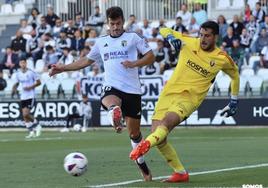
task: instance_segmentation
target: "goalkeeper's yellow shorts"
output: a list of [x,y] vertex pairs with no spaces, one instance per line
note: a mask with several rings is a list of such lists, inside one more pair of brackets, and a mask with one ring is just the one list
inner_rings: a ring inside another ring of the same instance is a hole
[[186,91],[185,92],[177,93],[170,93],[166,92],[161,93],[161,94],[155,108],[154,114],[152,118],[152,120],[162,120],[165,116],[167,112],[174,112],[178,114],[181,120],[182,121],[186,119],[196,110],[199,105],[199,104],[194,103],[192,99],[190,94]]

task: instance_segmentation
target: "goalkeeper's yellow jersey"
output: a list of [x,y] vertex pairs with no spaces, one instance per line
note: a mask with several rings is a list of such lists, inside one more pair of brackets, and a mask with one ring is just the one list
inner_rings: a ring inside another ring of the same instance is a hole
[[180,53],[177,65],[170,79],[164,88],[163,92],[174,93],[179,93],[184,91],[188,91],[191,94],[193,102],[198,105],[202,102],[206,95],[218,72],[221,70],[227,74],[231,77],[231,95],[238,95],[239,89],[239,74],[237,65],[233,61],[230,56],[220,49],[216,47],[212,52],[208,52],[201,49],[200,44],[200,39],[191,37],[175,31],[169,28],[161,28],[160,33],[165,39],[170,33],[176,38],[181,40],[183,44]]

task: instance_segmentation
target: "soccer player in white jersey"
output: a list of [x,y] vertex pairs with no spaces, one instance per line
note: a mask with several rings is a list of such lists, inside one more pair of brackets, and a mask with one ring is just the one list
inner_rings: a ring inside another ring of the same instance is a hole
[[[52,67],[50,74],[51,76],[64,71],[72,71],[84,68],[101,58],[104,64],[104,78],[103,92],[101,98],[102,105],[105,109],[109,110],[108,115],[111,122],[117,132],[121,132],[122,126],[121,122],[122,118],[122,114],[124,115],[126,124],[131,141],[132,148],[135,148],[142,139],[140,128],[141,110],[141,86],[138,73],[138,68],[153,63],[155,58],[151,49],[144,38],[133,32],[125,32],[123,28],[124,22],[123,10],[119,7],[112,7],[106,10],[106,16],[108,25],[110,30],[110,34],[98,38],[87,57],[81,59],[69,65],[57,64]],[[151,174],[143,158],[139,158],[135,161],[141,171],[145,181],[150,181],[152,178]],[[144,56],[140,59],[137,59],[139,52]]]
[[13,92],[17,92],[16,91],[20,83],[22,87],[20,94],[21,103],[21,107],[24,121],[26,127],[29,131],[29,135],[26,136],[26,138],[31,138],[40,136],[42,127],[40,126],[31,114],[30,111],[33,108],[35,100],[35,93],[34,89],[41,84],[40,79],[38,74],[31,70],[27,68],[27,64],[26,59],[20,59],[19,63],[20,67],[20,69],[16,74],[16,82],[13,87]]

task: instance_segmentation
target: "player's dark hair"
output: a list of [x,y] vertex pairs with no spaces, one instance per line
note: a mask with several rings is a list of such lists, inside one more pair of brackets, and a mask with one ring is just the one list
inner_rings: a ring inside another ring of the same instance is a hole
[[212,32],[214,35],[218,35],[219,33],[219,26],[216,22],[212,21],[208,21],[204,22],[201,26],[201,28],[206,29],[212,29]]
[[119,7],[117,6],[113,6],[115,7],[111,7],[106,10],[106,17],[108,21],[108,17],[109,18],[113,20],[121,17],[124,21],[124,19],[123,10]]

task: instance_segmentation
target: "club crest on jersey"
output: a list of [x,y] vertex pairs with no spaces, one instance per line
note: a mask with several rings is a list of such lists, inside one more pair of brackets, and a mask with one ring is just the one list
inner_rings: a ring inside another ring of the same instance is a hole
[[127,42],[128,41],[124,40],[122,42],[121,40],[121,44],[123,47],[127,46]]
[[215,61],[211,60],[213,61],[210,61],[210,65],[212,68],[215,64]]

